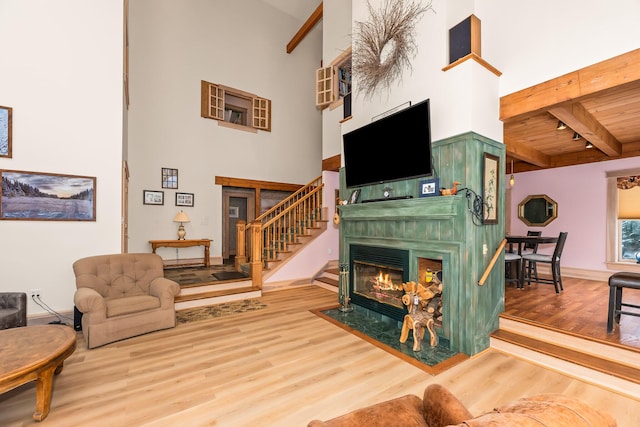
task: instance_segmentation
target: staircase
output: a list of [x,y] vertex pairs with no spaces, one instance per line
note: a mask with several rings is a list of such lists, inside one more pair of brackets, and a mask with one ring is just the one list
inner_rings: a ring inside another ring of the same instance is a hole
[[[176,310],[222,303],[262,296],[262,281],[283,265],[310,242],[328,228],[322,205],[322,177],[318,177],[273,207],[250,223],[239,222],[237,229],[235,267],[237,271],[242,271],[249,275],[250,279],[213,282],[195,286],[185,286],[175,300]],[[329,277],[321,280],[333,280]]]
[[629,349],[582,338],[518,319],[505,315],[500,315],[500,328],[492,334],[490,339],[491,347],[529,361],[600,386],[636,399],[640,398],[640,353]]
[[333,260],[328,263],[322,271],[318,275],[313,278],[312,284],[331,290],[331,291],[338,292],[339,280],[339,260]]

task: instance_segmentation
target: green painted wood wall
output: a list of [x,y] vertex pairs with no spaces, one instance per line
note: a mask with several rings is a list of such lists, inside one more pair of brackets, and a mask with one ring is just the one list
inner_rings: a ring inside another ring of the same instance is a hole
[[[443,294],[444,320],[439,333],[448,339],[452,349],[472,356],[489,347],[489,334],[499,327],[499,314],[504,310],[504,261],[501,255],[482,287],[477,284],[505,235],[504,206],[504,170],[505,154],[504,145],[471,132],[432,143],[433,159],[436,173],[442,187],[450,188],[455,180],[460,182],[458,195],[452,196],[418,197],[420,178],[361,187],[360,201],[382,198],[385,189],[391,192],[391,197],[412,196],[408,199],[352,204],[340,207],[340,263],[349,263],[349,244],[357,244],[406,249],[410,251],[410,280],[418,280],[418,257],[443,260]],[[484,152],[499,158],[497,224],[487,224],[472,214],[474,198],[482,195]],[[345,189],[344,176],[341,170],[341,198],[347,200],[353,189]]]

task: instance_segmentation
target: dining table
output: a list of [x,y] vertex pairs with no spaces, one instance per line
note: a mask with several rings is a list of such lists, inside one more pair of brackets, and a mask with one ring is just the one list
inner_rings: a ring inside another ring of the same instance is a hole
[[[524,247],[527,245],[546,244],[555,244],[558,240],[558,236],[539,236],[517,235],[506,235],[505,237],[508,247],[507,251],[521,255],[522,255]],[[521,259],[518,263],[518,289],[524,289],[524,272],[520,265],[522,261]],[[514,246],[518,248],[514,252]]]

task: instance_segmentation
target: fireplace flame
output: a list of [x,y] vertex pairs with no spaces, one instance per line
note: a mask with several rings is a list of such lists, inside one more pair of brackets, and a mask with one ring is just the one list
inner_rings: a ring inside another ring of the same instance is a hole
[[380,270],[378,276],[373,279],[374,283],[374,288],[381,291],[390,290],[394,291],[397,290],[403,290],[402,286],[395,285],[390,278],[390,274],[385,274]]

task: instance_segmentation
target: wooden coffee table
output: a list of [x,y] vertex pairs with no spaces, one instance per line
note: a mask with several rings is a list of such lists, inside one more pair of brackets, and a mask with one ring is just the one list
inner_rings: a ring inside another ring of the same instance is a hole
[[70,327],[62,325],[37,325],[0,330],[0,392],[3,393],[31,381],[36,381],[36,409],[32,417],[39,422],[45,419],[49,413],[52,393],[53,375],[61,372],[64,360],[76,350],[76,332]]

